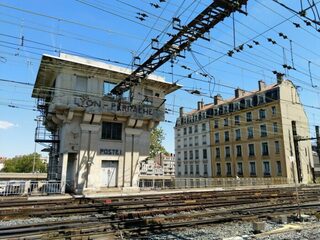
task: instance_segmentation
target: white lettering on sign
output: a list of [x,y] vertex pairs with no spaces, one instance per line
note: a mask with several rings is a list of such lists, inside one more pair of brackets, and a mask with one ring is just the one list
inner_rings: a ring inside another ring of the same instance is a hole
[[100,155],[121,155],[121,150],[119,149],[100,149]]

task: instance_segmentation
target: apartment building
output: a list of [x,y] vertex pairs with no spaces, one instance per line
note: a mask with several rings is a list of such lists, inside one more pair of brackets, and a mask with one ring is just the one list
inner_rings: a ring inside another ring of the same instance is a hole
[[308,138],[310,133],[306,114],[300,101],[296,87],[290,80],[284,80],[282,76],[278,76],[275,84],[267,85],[262,81],[258,82],[259,90],[247,92],[237,88],[234,97],[224,100],[221,95],[216,95],[212,104],[204,105],[199,101],[197,110],[185,114],[182,109],[176,123],[175,130],[176,176],[181,177],[200,177],[204,176],[211,177],[283,177],[292,182],[295,178],[299,182],[306,183],[312,181],[312,153],[310,141],[299,141],[300,138]]
[[60,53],[60,56],[43,55],[40,65],[32,96],[38,99],[38,108],[41,113],[40,118],[44,126],[38,125],[36,132],[36,141],[48,145],[49,155],[48,176],[49,180],[60,180],[64,190],[65,186],[71,191],[80,193],[90,191],[96,191],[101,189],[116,188],[120,191],[131,191],[138,187],[139,164],[149,156],[150,131],[164,119],[165,109],[165,96],[181,87],[174,84],[167,83],[163,78],[153,75],[142,79],[140,84],[127,91],[121,96],[114,96],[110,92],[116,85],[131,74],[132,70],[97,61],[67,54]]
[[300,182],[307,183],[313,180],[311,171],[312,161],[311,141],[299,141],[300,137],[309,138],[309,129],[307,116],[301,104],[297,90],[293,83],[288,80],[284,80],[282,76],[278,76],[277,83],[267,86],[263,81],[259,81],[259,88],[257,91],[249,92],[236,88],[234,97],[224,101],[220,95],[214,96],[213,112],[213,116],[210,120],[210,126],[211,132],[210,136],[212,159],[212,171],[214,177],[284,177],[294,181],[295,177]]
[[210,133],[209,124],[210,116],[212,116],[212,105],[206,105],[202,102],[198,102],[198,106],[197,110],[188,113],[184,113],[184,109],[180,107],[180,114],[175,126],[175,156],[176,160],[175,167],[176,167],[175,171],[176,177],[212,177],[211,166],[210,141]]

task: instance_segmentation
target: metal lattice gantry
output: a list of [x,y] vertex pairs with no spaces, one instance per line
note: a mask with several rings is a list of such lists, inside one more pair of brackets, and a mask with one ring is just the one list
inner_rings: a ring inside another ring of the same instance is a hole
[[[172,38],[161,47],[152,47],[157,51],[149,57],[146,61],[137,67],[131,74],[118,84],[111,90],[111,93],[117,95],[121,95],[132,87],[138,84],[162,65],[171,59],[181,56],[180,53],[190,47],[193,42],[200,38],[210,40],[205,37],[205,33],[227,17],[229,17],[232,13],[237,11],[242,13],[247,14],[245,11],[241,10],[242,6],[247,4],[247,0],[213,0],[215,1],[211,4],[191,21],[188,25],[182,26],[180,24],[180,19],[176,18],[173,18],[174,28],[180,31],[177,34],[173,35]],[[155,38],[153,41],[157,41]]]

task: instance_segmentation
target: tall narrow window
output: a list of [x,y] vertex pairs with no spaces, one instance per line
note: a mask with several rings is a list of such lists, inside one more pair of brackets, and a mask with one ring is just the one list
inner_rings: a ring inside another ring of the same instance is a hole
[[260,109],[259,112],[259,119],[265,119],[266,117],[266,111],[264,109]]
[[225,157],[228,158],[230,157],[230,148],[231,147],[227,146],[225,148]]
[[216,149],[216,158],[220,158],[220,148],[218,146]]
[[240,125],[240,116],[238,115],[237,114],[234,118],[235,125]]
[[243,176],[243,166],[242,162],[238,162],[237,165],[237,175],[239,176]]
[[236,129],[235,132],[236,137],[235,140],[237,140],[237,141],[241,139],[241,130],[240,129]]
[[204,160],[207,159],[207,149],[203,149],[203,158]]
[[227,163],[226,164],[226,174],[227,176],[231,176],[232,169],[231,168],[231,163],[229,162]]
[[260,125],[260,129],[261,137],[266,137],[267,135],[267,128],[266,124],[262,124],[264,125]]
[[216,172],[217,176],[220,176],[221,174],[221,165],[222,164],[218,163],[216,165]]
[[237,145],[236,148],[236,155],[237,157],[241,157],[242,155],[242,150],[241,145]]
[[248,145],[249,151],[249,156],[254,156],[255,155],[254,144],[250,144]]
[[277,122],[274,122],[273,125],[273,132],[276,133],[278,132],[278,126]]
[[252,120],[252,112],[247,112],[246,115],[246,120],[247,122],[251,122]]
[[253,138],[254,134],[253,133],[253,127],[248,127],[247,129],[248,139],[249,139]]
[[275,153],[278,154],[280,153],[280,145],[279,141],[275,141]]
[[269,155],[268,148],[268,143],[267,142],[263,142],[262,145],[262,155],[265,156]]
[[226,131],[224,132],[225,142],[227,142],[229,141],[229,131]]
[[270,176],[270,165],[269,161],[264,161],[263,164],[264,176]]
[[282,174],[281,162],[279,161],[276,162],[277,170],[277,174],[278,176]]
[[215,133],[215,143],[219,143],[219,133]]
[[250,176],[256,176],[256,166],[255,162],[250,162],[249,164],[250,170],[249,168],[250,172]]

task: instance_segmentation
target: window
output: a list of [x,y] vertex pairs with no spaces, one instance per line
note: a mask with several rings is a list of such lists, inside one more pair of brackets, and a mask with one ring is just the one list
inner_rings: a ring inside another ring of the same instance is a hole
[[237,175],[239,176],[243,176],[243,166],[242,162],[238,162],[237,165]]
[[237,157],[241,157],[242,155],[242,150],[241,145],[237,145],[236,148],[236,155]]
[[110,92],[116,85],[115,83],[107,82],[109,81],[104,81],[103,90],[104,91],[103,94],[106,95],[110,94]]
[[185,170],[184,174],[187,175],[188,175],[188,165],[185,165]]
[[152,105],[153,103],[153,90],[149,89],[144,89],[144,94],[145,92],[144,98],[145,98],[143,102],[145,103],[143,104]]
[[177,160],[180,161],[181,159],[181,152],[178,152],[177,155]]
[[199,150],[195,150],[195,159],[198,160],[199,158]]
[[253,127],[248,127],[247,129],[248,139],[250,139],[254,137],[253,131]]
[[193,144],[192,137],[189,137],[189,146],[193,146]]
[[219,143],[219,133],[215,133],[215,143]]
[[192,127],[190,125],[189,130],[189,134],[192,134]]
[[266,124],[262,124],[264,125],[260,125],[260,129],[261,137],[266,137],[267,135],[267,129]]
[[249,144],[248,146],[249,152],[249,156],[254,156],[255,154],[254,144]]
[[246,104],[246,107],[251,107],[252,106],[252,102],[251,99],[247,99],[245,100]]
[[204,122],[202,125],[202,131],[206,131],[206,124]]
[[224,134],[225,142],[228,142],[229,140],[229,131],[225,131]]
[[199,145],[198,136],[195,136],[194,139],[194,145],[197,146]]
[[190,175],[193,175],[193,165],[190,165]]
[[281,162],[280,161],[276,161],[276,163],[277,169],[276,167],[277,171],[277,174],[278,176],[282,174]]
[[187,138],[184,138],[184,147],[187,147],[188,142],[187,144]]
[[249,164],[250,170],[249,168],[250,172],[250,176],[256,176],[256,166],[255,162],[250,162]]
[[76,84],[75,89],[76,91],[84,93],[87,92],[87,77],[81,76],[76,76]]
[[193,151],[191,149],[189,152],[189,159],[192,160],[193,160]]
[[241,116],[237,115],[234,117],[235,121],[235,125],[240,125],[240,117]]
[[226,163],[226,174],[227,176],[231,176],[231,171],[232,171],[231,167],[231,163]]
[[259,119],[261,120],[266,118],[266,111],[264,109],[260,109],[259,112]]
[[217,119],[215,120],[214,121],[214,128],[218,128],[219,126],[219,120]]
[[203,149],[203,159],[207,159],[207,149]]
[[224,126],[228,126],[229,125],[228,122],[228,118],[225,118],[224,121]]
[[278,154],[280,153],[280,145],[279,141],[275,141],[275,153]]
[[270,176],[270,165],[269,161],[263,161],[263,166],[264,176]]
[[277,122],[274,122],[273,125],[273,131],[274,133],[278,132],[278,127]]
[[187,160],[188,158],[187,151],[184,151],[184,160]]
[[259,97],[258,95],[258,104],[263,104],[265,102],[265,98],[264,95],[260,95]]
[[202,135],[202,144],[205,145],[207,144],[207,142],[206,139],[207,141],[206,135]]
[[101,138],[103,139],[112,140],[121,140],[122,132],[122,125],[121,123],[107,122],[103,122],[102,125],[102,134]]
[[247,122],[251,122],[252,120],[252,112],[247,112],[246,115],[246,120]]
[[231,147],[227,146],[225,148],[225,157],[228,158],[230,157],[230,148]]
[[268,148],[268,143],[267,142],[263,142],[262,145],[262,155],[265,156],[269,155]]
[[187,133],[187,128],[185,128],[183,130],[185,136]]
[[202,165],[204,166],[204,175],[207,175],[208,173],[208,168],[207,164]]
[[240,108],[240,102],[236,102],[232,105],[234,105],[234,110],[239,110]]
[[216,172],[217,176],[220,176],[221,174],[221,164],[220,163],[216,163]]
[[199,175],[199,165],[197,163],[196,168],[196,175]]
[[273,105],[271,109],[272,111],[272,115],[276,115],[276,107],[274,106]]
[[236,137],[235,140],[240,140],[241,138],[241,130],[240,129],[236,129],[235,132]]
[[228,113],[229,112],[229,108],[228,105],[224,105],[223,108],[224,113]]
[[216,149],[216,158],[220,158],[220,148],[218,146]]
[[197,133],[198,131],[198,125],[195,125],[194,128],[194,132]]

